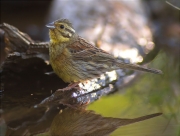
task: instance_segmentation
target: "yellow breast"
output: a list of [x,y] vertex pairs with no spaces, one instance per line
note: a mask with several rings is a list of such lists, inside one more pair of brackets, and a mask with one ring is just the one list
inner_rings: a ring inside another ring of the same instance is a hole
[[74,70],[77,69],[73,62],[71,58],[70,52],[65,48],[61,54],[55,57],[57,58],[53,59],[49,59],[51,60],[50,62],[53,69],[56,74],[65,82],[71,83],[72,82],[76,82],[80,81],[79,77],[76,75],[78,74],[77,71]]

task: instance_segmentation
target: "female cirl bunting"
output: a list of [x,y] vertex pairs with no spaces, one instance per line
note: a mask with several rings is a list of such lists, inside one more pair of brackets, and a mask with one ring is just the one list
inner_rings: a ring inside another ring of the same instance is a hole
[[125,68],[129,69],[142,71],[149,72],[157,74],[162,74],[161,70],[147,68],[134,64],[125,63],[119,60],[112,55],[106,52],[101,49],[96,47],[89,42],[79,36],[78,35],[73,28],[71,23],[66,19],[62,19],[55,21],[47,25],[46,25],[49,29],[50,43],[49,51],[50,55],[50,63],[55,73],[65,82],[67,82],[71,84],[63,90],[68,90],[76,86],[77,85],[81,82],[98,77],[102,74],[109,71],[116,70],[121,68],[123,69]]

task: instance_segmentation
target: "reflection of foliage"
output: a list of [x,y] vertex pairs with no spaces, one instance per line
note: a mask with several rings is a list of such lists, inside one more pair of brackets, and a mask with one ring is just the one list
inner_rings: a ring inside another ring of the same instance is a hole
[[[147,113],[155,111],[161,111],[165,117],[158,121],[156,120],[151,127],[148,128],[148,133],[151,129],[152,132],[148,135],[160,135],[164,136],[164,134],[170,135],[177,134],[177,131],[179,131],[177,123],[178,123],[180,115],[179,111],[180,103],[180,94],[179,89],[180,91],[179,80],[180,74],[178,69],[180,65],[176,62],[174,60],[172,56],[168,56],[162,51],[155,60],[151,63],[152,67],[155,67],[160,69],[165,73],[161,76],[150,74],[146,74],[142,75],[140,79],[133,85],[120,91],[126,93],[124,94],[114,95],[110,97],[106,97],[95,103],[89,106],[89,109],[93,109],[102,114],[106,116],[123,116],[121,115],[129,116],[138,114]],[[133,132],[133,128],[129,126],[129,133],[123,130],[128,130],[128,126],[127,129],[119,130],[112,134],[116,135],[125,134],[135,135]],[[140,127],[139,130],[138,136],[144,135],[146,130],[141,131]],[[106,105],[106,109],[103,108],[105,104]],[[143,126],[140,124],[141,127],[145,127]]]

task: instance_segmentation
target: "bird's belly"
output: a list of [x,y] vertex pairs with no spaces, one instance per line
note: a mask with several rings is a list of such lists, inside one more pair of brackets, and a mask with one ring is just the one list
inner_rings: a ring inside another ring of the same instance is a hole
[[81,82],[85,80],[85,76],[82,76],[82,75],[79,69],[76,65],[73,65],[73,63],[70,59],[68,60],[69,59],[63,60],[64,59],[60,59],[58,60],[53,60],[55,61],[51,62],[51,65],[54,71],[63,81],[68,83],[75,82]]
[[59,60],[55,60],[53,63],[51,62],[52,67],[55,73],[65,82],[71,83],[72,82],[81,82],[85,81],[98,77],[103,73],[106,72],[102,69],[100,70],[97,68],[98,64],[94,64],[90,63],[92,65],[89,65],[85,62],[80,61],[82,62],[77,61],[75,62],[70,59],[68,60],[69,59],[64,60],[63,59]]
[[[68,60],[67,56],[66,59],[60,58],[50,62],[54,71],[64,82],[69,82],[67,83],[76,82],[81,82],[98,77],[102,74],[109,70],[109,66],[103,64],[91,62],[79,61],[75,61],[70,58]],[[113,67],[112,69],[114,69]]]

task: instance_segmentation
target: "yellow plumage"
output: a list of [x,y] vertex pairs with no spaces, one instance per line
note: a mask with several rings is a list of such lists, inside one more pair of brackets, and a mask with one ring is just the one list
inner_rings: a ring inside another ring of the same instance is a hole
[[137,65],[124,63],[108,53],[94,46],[93,45],[76,34],[74,29],[73,28],[71,23],[66,19],[62,19],[54,22],[46,26],[50,28],[49,36],[50,34],[50,45],[49,49],[50,57],[50,63],[55,73],[65,82],[72,83],[77,82],[81,82],[98,77],[105,72],[115,70],[121,68],[126,68],[130,69],[137,70],[154,73],[159,74],[163,73],[159,70],[147,68]]

